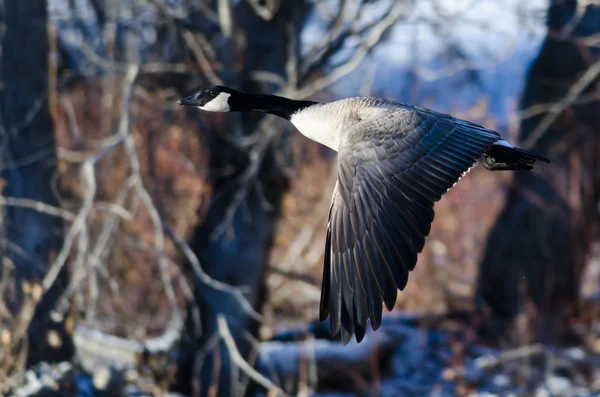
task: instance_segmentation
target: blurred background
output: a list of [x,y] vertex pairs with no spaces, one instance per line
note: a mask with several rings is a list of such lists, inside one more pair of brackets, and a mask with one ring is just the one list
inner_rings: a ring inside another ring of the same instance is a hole
[[[87,396],[164,395],[207,396],[591,396],[600,394],[600,246],[597,233],[600,204],[600,2],[592,0],[287,0],[0,0],[0,391],[7,396]],[[371,95],[427,107],[495,129],[507,140],[552,159],[528,173],[472,171],[435,205],[436,217],[424,250],[393,312],[385,313],[382,328],[345,347],[317,320],[327,216],[336,174],[335,153],[303,137],[284,121],[256,114],[210,114],[177,106],[175,100],[213,83],[242,90],[324,101],[355,95]]]

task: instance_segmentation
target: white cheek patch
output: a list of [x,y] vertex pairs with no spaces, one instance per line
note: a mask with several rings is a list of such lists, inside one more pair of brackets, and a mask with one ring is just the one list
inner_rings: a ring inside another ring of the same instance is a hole
[[215,112],[230,112],[230,107],[228,103],[228,100],[231,94],[221,92],[218,96],[199,108],[206,111]]

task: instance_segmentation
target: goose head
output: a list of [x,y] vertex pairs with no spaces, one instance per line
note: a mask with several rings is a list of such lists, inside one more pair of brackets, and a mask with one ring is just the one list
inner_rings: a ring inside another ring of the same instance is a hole
[[272,114],[290,120],[291,116],[302,110],[317,104],[316,102],[294,100],[280,96],[254,93],[244,93],[225,86],[213,85],[177,101],[179,105],[191,106],[196,107],[202,110],[213,112],[259,112]]
[[213,112],[227,112],[240,110],[236,104],[236,99],[243,98],[243,93],[227,87],[217,85],[213,85],[197,92],[190,96],[178,100],[177,103],[180,105],[197,107],[202,110]]

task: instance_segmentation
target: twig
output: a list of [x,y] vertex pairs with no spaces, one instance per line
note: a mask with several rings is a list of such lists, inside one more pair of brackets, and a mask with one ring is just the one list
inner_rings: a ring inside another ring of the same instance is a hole
[[[99,56],[88,44],[82,41],[75,41],[70,44],[77,45],[82,51],[87,59],[92,65],[115,72],[124,73],[128,70],[129,64],[116,61]],[[181,63],[152,62],[139,66],[139,73],[144,74],[174,73],[187,74],[193,72],[188,65]]]
[[234,196],[226,210],[222,220],[215,228],[210,237],[212,241],[216,241],[229,229],[238,210],[246,198],[251,186],[255,183],[257,176],[268,148],[276,134],[276,130],[269,125],[273,121],[269,119],[264,119],[260,126],[256,130],[261,131],[268,131],[261,135],[261,139],[256,142],[256,146],[249,152],[250,163],[239,178],[239,186]]
[[244,295],[245,289],[239,287],[235,287],[212,278],[203,270],[198,258],[191,248],[182,240],[166,225],[164,225],[166,234],[186,257],[199,281],[206,286],[215,290],[229,294],[237,301],[245,312],[252,318],[258,321],[261,321],[261,315],[257,312],[254,309]]
[[204,51],[198,43],[194,34],[189,30],[183,30],[183,37],[193,53],[205,77],[209,80],[211,84],[223,84],[222,80],[215,72],[204,52]]
[[321,67],[328,59],[328,58],[342,46],[344,41],[350,36],[348,25],[348,21],[352,21],[357,19],[358,9],[352,10],[354,5],[352,1],[342,0],[337,8],[339,11],[336,17],[332,18],[327,28],[327,35],[325,39],[313,47],[303,59],[303,64],[300,70],[301,75],[306,78],[310,76],[311,72]]
[[0,240],[1,244],[4,245],[4,248],[8,249],[22,258],[30,262],[30,263],[34,263],[35,261],[32,255],[17,244],[3,237]]
[[[94,165],[125,138],[120,133],[117,137],[107,139],[108,143],[98,152],[83,163],[81,170],[81,179],[86,188],[86,193],[84,197],[83,203],[77,215],[68,231],[63,245],[60,251],[43,280],[42,284],[44,291],[47,291],[54,282],[65,263],[70,252],[75,238],[83,227],[92,209],[96,190],[96,182],[94,174]],[[124,87],[123,108],[128,107],[130,103],[132,87],[139,70],[136,65],[131,65],[127,72],[123,82]],[[128,126],[128,119],[125,121],[121,120],[121,129]]]
[[[517,122],[523,120],[542,114],[554,111],[558,107],[558,103],[554,102],[555,103],[539,103],[531,106],[525,109],[515,112],[511,117],[511,122]],[[592,92],[585,95],[580,95],[577,99],[572,102],[572,105],[576,105],[585,104],[596,101],[600,100],[600,92]]]
[[258,70],[251,73],[251,78],[255,81],[268,83],[277,85],[283,87],[287,83],[285,79],[280,75],[270,71],[264,70]]
[[539,354],[544,352],[544,346],[540,344],[535,344],[533,345],[527,345],[511,350],[504,351],[495,356],[489,355],[479,357],[475,360],[475,364],[482,369],[489,369],[507,362],[524,358]]
[[120,367],[134,367],[138,363],[139,357],[142,353],[146,352],[152,355],[167,352],[175,348],[180,338],[182,323],[177,324],[173,324],[162,334],[155,338],[151,338],[140,341],[115,336],[84,326],[77,326],[74,331],[73,337],[75,345],[82,356],[84,363],[88,366],[92,366],[98,362],[108,362],[112,365]]
[[298,84],[298,56],[297,41],[295,29],[293,23],[289,22],[287,27],[288,39],[287,59],[286,66],[286,72],[288,79],[288,87],[291,89],[296,89]]
[[130,221],[134,219],[132,213],[125,209],[121,203],[99,202],[95,202],[93,210],[99,211],[103,211],[108,212],[124,220]]
[[[90,254],[87,260],[90,273],[94,274],[95,270],[101,265],[101,257],[105,250],[111,237],[119,223],[120,218],[113,211],[106,221],[102,230],[97,238],[96,243],[92,249]],[[78,266],[74,265],[73,270],[69,284],[58,301],[57,310],[62,313],[67,309],[68,299],[79,285],[82,281],[86,274],[83,266]],[[133,179],[129,178],[117,196],[114,203],[117,207],[122,205],[133,184]]]
[[27,198],[12,197],[8,197],[0,196],[0,206],[7,206],[24,208],[28,208],[39,212],[58,217],[68,221],[72,221],[75,219],[75,215],[69,211],[64,209],[47,204],[40,201]]
[[221,31],[226,38],[230,37],[232,33],[232,24],[231,5],[229,0],[218,0],[218,12],[219,24],[221,28]]
[[[163,225],[159,214],[148,191],[144,186],[141,174],[139,160],[133,137],[129,132],[129,114],[128,109],[132,94],[132,84],[129,84],[126,89],[122,107],[122,114],[119,129],[119,134],[124,138],[124,144],[131,170],[131,177],[133,186],[149,214],[154,225],[154,234],[155,244],[159,252],[164,252],[164,242]],[[177,322],[181,321],[182,316],[176,301],[175,293],[172,285],[169,279],[168,271],[169,265],[163,253],[158,258],[159,269],[167,297],[172,308],[174,317],[172,321]],[[133,74],[132,83],[138,71],[136,66],[128,70],[128,74]]]
[[[73,213],[65,209],[47,204],[40,201],[26,198],[16,197],[8,197],[0,196],[0,206],[27,208],[43,213],[61,218],[67,221],[72,221],[77,217]],[[114,203],[106,203],[98,202],[93,205],[92,211],[104,211],[112,213],[123,219],[128,220],[132,220],[132,214],[121,206]]]
[[522,144],[522,147],[532,149],[538,141],[564,110],[574,102],[580,95],[600,74],[600,60],[598,60],[587,69],[576,83],[572,85],[565,97],[551,109],[549,113],[545,116]]
[[301,89],[293,92],[284,93],[298,99],[307,98],[333,84],[350,73],[355,70],[365,57],[378,43],[383,35],[401,18],[405,15],[405,6],[403,2],[397,2],[391,9],[389,13],[370,31],[368,36],[363,43],[349,60],[332,71],[325,76],[315,80],[308,85]]
[[47,102],[47,97],[48,93],[45,92],[35,98],[34,97],[35,101],[30,105],[28,110],[26,114],[23,119],[12,124],[8,132],[14,135],[16,135],[22,130],[31,124],[33,120]]
[[4,160],[2,164],[0,164],[0,171],[11,170],[27,166],[45,160],[50,161],[54,152],[54,145],[49,145],[44,147],[37,151],[18,159],[2,159]]
[[299,272],[291,270],[272,264],[269,268],[268,271],[273,274],[279,275],[291,280],[299,281],[309,285],[313,287],[319,282],[311,276],[305,272]]
[[267,390],[271,392],[274,392],[281,396],[289,396],[284,391],[249,365],[240,353],[231,334],[225,317],[220,313],[217,317],[218,331],[220,336],[224,341],[230,356],[233,363],[242,370],[245,374]]
[[96,183],[93,165],[106,154],[107,150],[104,150],[98,153],[99,155],[93,156],[87,161],[83,165],[80,173],[82,181],[86,188],[86,193],[81,207],[66,235],[64,243],[58,255],[45,276],[42,283],[44,291],[48,291],[56,279],[59,273],[62,269],[70,252],[76,236],[80,233],[92,209],[94,199],[96,191]]

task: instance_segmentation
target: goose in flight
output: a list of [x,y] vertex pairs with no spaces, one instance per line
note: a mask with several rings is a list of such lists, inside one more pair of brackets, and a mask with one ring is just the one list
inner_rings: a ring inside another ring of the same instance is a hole
[[490,170],[530,170],[538,159],[548,163],[548,159],[515,147],[503,140],[498,133],[478,125],[424,108],[372,97],[353,97],[325,103],[293,100],[279,96],[245,93],[223,86],[212,86],[179,100],[177,104],[196,107],[209,112],[264,112],[287,119],[305,136],[338,152],[338,176],[330,206],[326,237],[320,307],[320,321],[329,317],[332,336],[341,333],[343,343],[347,344],[354,333],[358,343],[364,338],[368,318],[374,331],[382,324],[382,303],[391,311],[396,301],[398,289],[403,290],[406,285],[409,272],[416,266],[417,254],[422,251],[434,217],[434,204],[467,172],[475,165],[481,165]]

